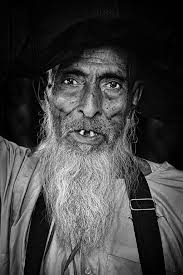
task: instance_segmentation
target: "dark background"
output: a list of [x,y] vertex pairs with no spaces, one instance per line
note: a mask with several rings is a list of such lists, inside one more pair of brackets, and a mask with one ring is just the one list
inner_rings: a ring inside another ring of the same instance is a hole
[[[183,101],[182,97],[183,89],[182,85],[183,73],[182,21],[181,8],[177,3],[160,5],[154,2],[154,5],[140,3],[125,5],[123,1],[119,1],[120,10],[125,18],[135,18],[133,22],[138,22],[138,27],[146,36],[142,42],[144,44],[152,38],[154,47],[153,45],[148,54],[155,53],[155,47],[158,54],[154,54],[151,65],[144,74],[145,82],[145,91],[141,99],[138,111],[138,115],[137,142],[134,146],[134,151],[137,155],[159,162],[168,161],[179,169],[183,169],[183,147],[182,143],[183,137]],[[39,137],[40,123],[42,116],[42,111],[37,99],[38,95],[38,81],[39,77],[44,71],[50,54],[47,54],[50,45],[61,29],[71,21],[65,14],[71,10],[72,2],[67,4],[63,2],[60,11],[55,4],[46,7],[46,3],[39,1],[27,1],[26,3],[16,2],[10,2],[8,7],[5,8],[0,19],[1,42],[0,49],[0,59],[1,63],[0,72],[0,135],[21,145],[33,148],[39,143]],[[60,13],[59,18],[60,22],[56,20],[55,11]],[[53,36],[52,29],[56,33]],[[98,3],[103,1],[95,1]]]

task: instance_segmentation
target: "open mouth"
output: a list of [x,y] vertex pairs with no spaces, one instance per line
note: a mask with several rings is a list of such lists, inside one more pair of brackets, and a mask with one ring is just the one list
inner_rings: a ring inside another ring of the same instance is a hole
[[79,129],[72,132],[70,132],[69,137],[76,142],[86,144],[93,145],[101,143],[104,139],[104,135],[103,135],[92,130]]
[[92,138],[93,137],[97,136],[99,134],[91,130],[89,131],[82,129],[83,130],[79,130],[78,132],[81,136],[90,137]]

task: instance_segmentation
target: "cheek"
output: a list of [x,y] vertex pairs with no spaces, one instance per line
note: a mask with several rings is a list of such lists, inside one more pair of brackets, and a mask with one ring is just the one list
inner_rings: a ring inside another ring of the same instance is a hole
[[127,98],[125,97],[120,97],[122,98],[112,99],[106,99],[103,101],[103,105],[102,108],[107,118],[110,119],[121,118],[121,119],[126,116],[127,108]]
[[67,96],[63,94],[64,95],[52,95],[52,98],[51,96],[50,100],[52,104],[57,110],[66,114],[67,114],[74,110],[78,105],[80,100],[78,96]]

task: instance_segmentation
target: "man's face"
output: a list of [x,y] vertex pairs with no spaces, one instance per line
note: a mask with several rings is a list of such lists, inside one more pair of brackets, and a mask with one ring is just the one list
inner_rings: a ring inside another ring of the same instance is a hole
[[53,90],[49,96],[52,107],[52,111],[55,123],[55,130],[58,137],[64,136],[68,143],[72,144],[84,151],[93,148],[99,148],[104,145],[113,146],[117,137],[120,135],[124,125],[129,103],[128,96],[127,65],[127,53],[120,50],[109,48],[96,48],[98,49],[86,50],[78,61],[65,68],[60,67],[57,72]]

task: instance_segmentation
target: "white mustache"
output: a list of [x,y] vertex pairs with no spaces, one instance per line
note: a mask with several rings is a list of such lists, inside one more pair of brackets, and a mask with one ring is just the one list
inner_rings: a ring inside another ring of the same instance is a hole
[[108,136],[110,132],[112,127],[108,121],[103,122],[94,120],[82,119],[84,120],[71,120],[73,121],[67,120],[63,121],[62,127],[63,135],[67,135],[69,133],[73,131],[79,131],[84,130],[90,132],[88,131],[92,131],[98,134],[105,135],[103,136]]

